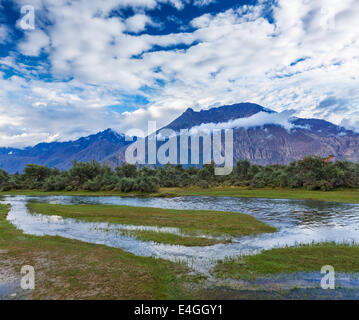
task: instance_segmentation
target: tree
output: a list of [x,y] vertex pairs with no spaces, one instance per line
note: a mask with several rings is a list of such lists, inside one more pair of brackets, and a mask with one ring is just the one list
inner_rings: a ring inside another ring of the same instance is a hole
[[120,178],[124,177],[129,178],[135,178],[137,175],[137,169],[136,165],[130,164],[126,164],[126,163],[121,166],[122,167],[117,167],[116,170],[117,173]]
[[107,172],[108,168],[107,166],[102,167],[100,163],[96,161],[78,163],[74,160],[73,167],[68,171],[69,181],[70,179],[70,184],[73,189],[81,189],[87,181],[94,179],[97,176],[106,172]]
[[56,176],[51,176],[46,179],[43,185],[43,190],[46,191],[58,191],[65,190],[66,187],[68,183],[66,176],[62,175],[54,175]]
[[135,189],[137,191],[145,193],[154,193],[158,192],[159,184],[158,178],[157,178],[153,176],[145,176],[143,175],[136,180]]
[[0,190],[3,191],[7,191],[11,189],[10,178],[7,172],[1,169],[0,170]]
[[116,188],[118,190],[125,193],[131,192],[135,190],[135,179],[131,178],[122,178],[117,185]]
[[249,160],[247,159],[239,161],[238,161],[235,168],[235,173],[240,180],[247,180],[248,178],[248,172],[251,166],[251,164]]
[[45,166],[41,166],[33,164],[28,164],[25,168],[23,177],[26,184],[27,188],[32,189],[41,189],[45,181],[52,173],[52,169]]

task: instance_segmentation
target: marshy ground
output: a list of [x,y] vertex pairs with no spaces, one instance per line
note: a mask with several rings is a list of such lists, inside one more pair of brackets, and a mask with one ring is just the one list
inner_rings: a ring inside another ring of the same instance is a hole
[[[314,272],[318,273],[323,265],[334,265],[337,272],[344,276],[359,272],[359,247],[355,245],[327,243],[304,245],[266,250],[259,254],[221,260],[212,268],[209,276],[196,273],[184,264],[148,257],[140,257],[117,248],[51,236],[34,236],[24,234],[5,219],[10,207],[1,204],[0,209],[0,281],[3,285],[3,293],[17,293],[16,297],[4,294],[4,298],[55,299],[276,299],[321,298],[325,299],[356,298],[358,294],[355,288],[356,282],[351,287],[328,291],[320,290],[318,281],[310,285],[299,280],[288,286],[287,277]],[[133,230],[125,231],[127,236],[134,237],[143,241],[151,241],[166,244],[198,247],[230,242],[231,236],[272,233],[277,229],[245,214],[213,211],[177,210],[122,206],[88,205],[59,205],[44,203],[28,203],[30,211],[46,215],[58,216],[92,222],[108,222],[114,224],[123,224],[177,228],[181,230],[181,234],[175,234],[144,230]],[[36,289],[32,292],[23,292],[19,289],[20,269],[25,264],[34,266],[36,271]],[[336,192],[337,200],[344,198],[349,201],[359,192],[351,191]],[[273,277],[274,281],[265,282],[267,278]],[[4,279],[8,279],[8,283],[4,287]],[[319,192],[317,197],[325,198]],[[286,280],[281,282],[277,276]]]
[[192,284],[196,277],[188,275],[188,270],[186,266],[168,261],[146,257],[139,257],[119,249],[57,237],[42,237],[25,235],[5,219],[9,208],[1,204],[0,211],[0,249],[2,253],[0,263],[0,273],[12,274],[13,280],[20,282],[20,270],[23,265],[32,265],[36,271],[36,289],[29,294],[28,298],[35,299],[178,299],[191,297],[185,290],[186,284]]
[[253,188],[228,186],[230,187],[212,187],[207,189],[203,189],[198,187],[180,188],[161,188],[158,193],[152,194],[144,194],[132,192],[128,193],[124,193],[116,191],[100,191],[96,192],[84,191],[54,191],[48,192],[29,190],[20,190],[0,192],[0,195],[15,195],[38,196],[60,195],[75,196],[122,196],[127,197],[131,196],[136,197],[140,196],[149,197],[169,197],[192,196],[203,196],[253,198],[282,199],[296,199],[307,200],[330,201],[346,203],[359,203],[359,190],[355,189],[342,189],[331,191],[325,191],[301,189],[266,188]]
[[42,203],[29,203],[28,207],[31,212],[49,215],[60,216],[66,218],[73,218],[91,222],[105,222],[129,225],[135,225],[165,227],[179,228],[182,232],[192,235],[208,234],[214,236],[241,236],[258,234],[270,232],[275,232],[276,228],[270,226],[263,223],[248,215],[240,213],[202,210],[177,210],[156,208],[124,206],[96,205],[61,205]]

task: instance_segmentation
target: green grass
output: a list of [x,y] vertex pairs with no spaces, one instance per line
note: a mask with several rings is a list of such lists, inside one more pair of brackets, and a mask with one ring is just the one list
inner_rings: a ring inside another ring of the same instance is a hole
[[265,224],[248,215],[240,213],[199,210],[176,210],[152,208],[124,206],[104,205],[63,205],[39,203],[28,203],[29,211],[43,214],[59,216],[84,220],[92,222],[104,222],[135,225],[179,228],[183,232],[190,235],[207,234],[216,236],[218,235],[239,236],[275,232],[276,228]]
[[212,273],[219,278],[234,278],[238,279],[255,278],[262,276],[284,273],[306,272],[313,271],[320,272],[322,266],[329,265],[333,266],[336,272],[359,272],[359,246],[346,244],[324,243],[319,244],[303,245],[292,247],[278,248],[266,251],[256,255],[239,257],[235,259],[227,259],[224,261],[219,261],[217,265],[213,268]]
[[222,243],[226,244],[231,243],[231,240],[221,240],[189,236],[187,237],[182,236],[168,233],[151,231],[141,231],[135,230],[137,231],[121,231],[121,235],[122,234],[126,236],[134,237],[139,240],[146,241],[152,241],[156,243],[160,243],[173,245],[190,246],[188,247],[195,246],[210,246]]
[[0,274],[11,268],[20,277],[20,270],[23,265],[33,265],[36,273],[36,287],[32,294],[31,299],[189,299],[193,298],[192,293],[187,289],[188,285],[200,280],[198,276],[189,276],[187,266],[159,259],[147,257],[139,257],[119,249],[62,238],[46,236],[42,237],[27,235],[16,229],[11,223],[6,220],[6,216],[9,210],[8,206],[0,205]]
[[125,193],[114,191],[101,191],[97,192],[83,191],[68,191],[49,192],[26,190],[19,190],[3,192],[0,192],[0,195],[17,195],[40,196],[62,195],[73,196],[115,196],[134,197],[138,196],[149,197],[165,197],[188,196],[216,196],[235,197],[281,199],[291,199],[329,201],[351,203],[359,203],[359,190],[355,189],[343,189],[332,191],[313,191],[302,189],[290,189],[270,188],[252,189],[244,187],[215,187],[207,189],[203,189],[196,187],[189,188],[162,188],[159,192],[154,194],[132,193]]
[[313,191],[302,189],[289,189],[271,188],[251,189],[243,187],[219,187],[206,189],[194,188],[171,188],[161,189],[161,192],[169,194],[175,194],[179,196],[217,196],[234,197],[257,198],[280,199],[292,199],[328,201],[351,203],[359,203],[359,190],[355,189],[344,189],[332,191]]
[[11,195],[39,196],[113,196],[132,197],[136,197],[140,196],[145,197],[171,197],[176,195],[170,194],[165,193],[167,192],[162,192],[153,194],[141,193],[135,192],[125,193],[118,191],[99,191],[95,192],[82,190],[78,191],[50,191],[28,190],[12,190],[8,191],[4,191],[0,192],[0,196]]

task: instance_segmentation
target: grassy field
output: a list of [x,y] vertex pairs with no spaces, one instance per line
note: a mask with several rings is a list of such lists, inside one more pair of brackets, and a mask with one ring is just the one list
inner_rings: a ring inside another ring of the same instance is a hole
[[[42,237],[25,235],[6,220],[8,206],[0,205],[0,282],[10,270],[18,276],[20,282],[20,270],[23,265],[31,265],[35,267],[36,275],[36,288],[29,298],[36,299],[211,299],[257,298],[255,291],[243,291],[224,286],[221,279],[254,279],[268,275],[309,271],[319,271],[323,265],[331,265],[339,272],[358,272],[359,260],[359,246],[339,245],[328,243],[282,248],[265,251],[258,255],[241,257],[218,262],[211,272],[221,284],[208,286],[205,277],[198,275],[189,275],[188,268],[184,265],[158,259],[136,256],[119,249],[57,237]],[[38,213],[59,215],[92,221],[104,221],[132,223],[140,218],[140,224],[156,222],[162,226],[168,226],[168,221],[173,221],[175,215],[175,226],[181,226],[188,231],[193,231],[191,223],[185,224],[188,212],[147,208],[85,205],[75,206],[52,205],[37,203],[33,203],[29,206]],[[195,218],[202,231],[223,232],[223,226],[230,229],[231,218],[224,218],[225,224],[215,228],[212,212],[201,211],[205,219]],[[162,235],[154,235],[147,231],[132,234],[146,241],[154,241],[153,237]],[[275,297],[276,291],[264,296],[263,298]],[[170,239],[166,238],[162,241],[185,241],[182,239]],[[231,214],[242,218],[246,218],[245,214]],[[269,227],[261,224],[259,232],[264,232],[263,227]],[[199,239],[193,240],[188,237],[190,243]],[[196,216],[196,212],[190,213]],[[283,298],[280,294],[277,298]]]
[[129,193],[123,193],[115,191],[102,191],[98,192],[82,191],[72,191],[68,192],[64,191],[58,192],[47,192],[27,190],[18,190],[14,191],[0,192],[0,195],[17,195],[40,196],[62,195],[75,196],[121,196],[132,197],[136,196],[151,197],[166,197],[189,196],[212,196],[235,197],[261,198],[294,199],[329,201],[352,203],[359,203],[359,190],[355,189],[344,189],[332,191],[312,191],[301,189],[276,189],[272,188],[252,189],[241,187],[218,187],[206,189],[202,189],[197,187],[193,187],[189,188],[162,188],[157,194]]
[[99,191],[95,192],[89,191],[50,191],[28,190],[12,190],[10,191],[6,191],[0,192],[0,196],[3,195],[14,195],[37,196],[112,196],[135,197],[141,196],[146,197],[156,197],[177,196],[173,194],[171,195],[164,192],[160,192],[155,194],[137,193],[135,192],[125,193],[117,191]]
[[272,188],[254,189],[250,189],[242,187],[220,187],[216,188],[203,189],[197,188],[190,188],[186,189],[182,188],[171,188],[161,189],[161,192],[169,194],[175,194],[178,196],[212,196],[235,197],[255,198],[282,199],[298,199],[309,200],[330,201],[350,203],[359,203],[359,190],[355,189],[345,189],[333,191],[312,191],[300,189],[276,189]]
[[334,267],[335,271],[340,272],[359,272],[359,246],[346,244],[324,243],[319,244],[303,245],[292,247],[280,248],[264,251],[260,254],[251,256],[245,256],[234,259],[228,259],[224,261],[220,261],[212,271],[215,276],[219,278],[246,279],[256,278],[263,276],[284,273],[306,272],[313,271],[320,272],[323,265],[330,265]]
[[190,235],[206,234],[216,236],[228,235],[231,236],[237,236],[275,232],[276,228],[265,224],[248,215],[240,213],[199,210],[176,210],[152,208],[124,206],[98,205],[61,205],[38,203],[28,203],[29,211],[44,214],[62,216],[62,217],[79,219],[94,222],[105,222],[134,225],[168,227],[178,228],[183,232]]
[[25,235],[6,220],[6,216],[9,209],[6,205],[0,205],[0,277],[6,278],[6,274],[1,275],[1,273],[10,270],[20,277],[21,266],[26,265],[34,266],[36,274],[36,287],[32,294],[31,299],[189,299],[194,297],[187,288],[198,280],[199,276],[188,276],[186,266],[159,259],[136,256],[118,249],[56,237],[41,237]]

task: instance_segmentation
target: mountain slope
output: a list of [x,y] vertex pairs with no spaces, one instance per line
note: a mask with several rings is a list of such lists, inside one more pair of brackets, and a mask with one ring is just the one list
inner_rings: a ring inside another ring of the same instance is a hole
[[165,127],[166,128],[178,131],[181,129],[186,129],[194,127],[206,123],[211,123],[228,122],[228,121],[240,118],[246,118],[258,113],[258,112],[262,112],[273,113],[274,111],[265,108],[259,105],[250,103],[239,103],[241,104],[228,105],[216,108],[212,108],[207,110],[203,110],[196,112],[191,108],[187,109],[181,116]]
[[[317,119],[311,119],[289,118],[288,121],[292,124],[292,129],[286,129],[277,124],[269,123],[256,125],[256,121],[250,121],[251,126],[236,128],[234,130],[234,163],[239,160],[248,159],[253,163],[262,165],[269,164],[287,164],[293,161],[302,159],[306,156],[311,155],[326,157],[333,154],[337,160],[347,160],[359,162],[359,134],[323,120]],[[262,118],[268,115],[279,115],[278,113],[255,104],[243,103],[196,112],[191,108],[186,110],[181,116],[165,127],[174,130],[178,132],[182,129],[188,129],[205,124],[213,123],[217,124],[226,122],[237,119],[250,119],[252,116],[257,115],[261,112]],[[113,156],[108,158],[107,162],[112,166],[120,165],[125,160],[125,150],[122,150]],[[164,143],[158,142],[158,147]],[[202,154],[200,150],[200,159]]]
[[317,131],[305,129],[297,129],[290,131],[278,126],[272,125],[268,125],[263,128],[253,128],[246,130],[242,128],[235,129],[234,134],[234,157],[235,161],[242,159],[248,159],[253,163],[264,165],[267,164],[285,164],[302,159],[306,156],[311,155],[326,157],[333,154],[337,160],[346,160],[359,162],[359,135],[349,131],[345,133],[341,130],[340,133],[333,133],[331,127]]
[[[182,129],[189,129],[203,124],[214,123],[218,124],[237,119],[253,124],[234,129],[234,162],[243,159],[248,159],[253,163],[262,164],[286,164],[295,160],[299,160],[308,155],[315,155],[323,157],[334,155],[337,160],[347,160],[359,162],[359,134],[333,124],[324,120],[310,119],[290,118],[292,128],[286,129],[281,125],[269,122],[259,124],[253,120],[253,116],[270,117],[279,115],[278,113],[255,104],[244,103],[210,109],[196,112],[192,109],[188,109],[182,115],[165,127],[178,132]],[[67,169],[71,167],[73,160],[82,161],[98,160],[114,167],[124,162],[125,158],[125,151],[130,142],[125,142],[125,136],[110,129],[94,135],[67,142],[41,143],[32,148],[21,149],[7,148],[0,148],[0,168],[12,173],[17,171],[21,172],[28,163],[40,164],[61,169]],[[159,142],[158,146],[164,143]]]
[[110,129],[108,129],[97,134],[81,138],[75,141],[46,143],[41,143],[31,148],[21,149],[0,148],[0,168],[12,173],[17,171],[21,172],[25,166],[29,163],[42,165],[46,165],[50,167],[56,167],[60,169],[67,169],[71,167],[72,163],[75,159],[80,162],[95,160],[101,161],[108,156],[116,152],[130,143],[125,141],[125,136]]

